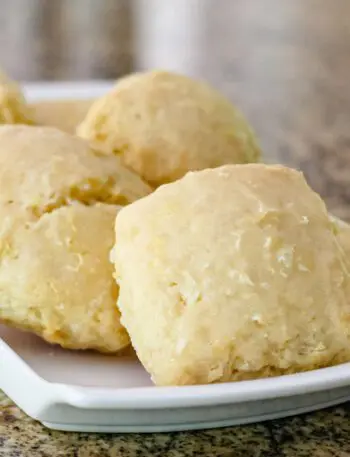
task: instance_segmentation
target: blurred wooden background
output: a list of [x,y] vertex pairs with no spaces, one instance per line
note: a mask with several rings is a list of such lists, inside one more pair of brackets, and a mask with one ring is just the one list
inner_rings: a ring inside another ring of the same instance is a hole
[[333,212],[350,220],[350,128],[350,0],[38,0],[0,0],[0,64],[12,77],[23,80],[115,78],[136,69],[160,67],[176,70],[209,80],[235,102],[243,111],[256,129],[268,160],[283,162],[303,169],[314,188],[322,194]]

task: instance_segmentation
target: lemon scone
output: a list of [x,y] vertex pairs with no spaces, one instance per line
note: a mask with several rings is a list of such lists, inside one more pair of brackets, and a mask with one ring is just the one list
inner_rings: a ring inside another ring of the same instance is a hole
[[23,95],[17,83],[12,81],[4,74],[0,71],[0,124],[32,124],[33,122],[32,115]]
[[122,315],[122,319],[140,359],[157,385],[176,385],[221,382],[270,376],[313,369],[350,360],[349,327],[350,318],[349,285],[350,264],[337,240],[323,201],[308,186],[301,173],[281,166],[254,165],[229,165],[215,169],[190,173],[177,182],[163,186],[147,197],[121,210],[116,219],[116,243],[112,253],[120,290],[118,302]]
[[69,133],[74,133],[77,126],[82,122],[86,115],[88,110],[92,104],[93,100],[53,100],[49,101],[45,101],[30,103],[29,105],[33,113],[33,118],[35,119],[35,123],[39,125],[52,126]]
[[78,135],[95,143],[107,152],[112,152],[121,156],[125,164],[154,186],[173,181],[181,177],[188,171],[215,167],[228,163],[245,163],[258,161],[260,155],[260,151],[250,126],[240,113],[230,102],[208,85],[177,74],[161,71],[134,74],[121,79],[112,91],[96,101],[89,110],[86,117],[77,130]]
[[0,130],[0,257],[0,322],[35,332],[51,343],[56,343],[68,348],[81,349],[91,348],[105,352],[114,352],[130,343],[127,333],[120,323],[120,314],[116,305],[118,289],[113,278],[113,268],[109,260],[109,252],[114,242],[114,221],[119,208],[149,193],[151,189],[138,176],[121,165],[117,157],[104,155],[91,149],[85,141],[50,127],[2,126]]
[[332,216],[330,216],[331,220],[333,224],[334,231],[335,233],[341,249],[344,251],[344,255],[349,258],[349,262],[350,260],[350,225],[346,222],[336,217]]

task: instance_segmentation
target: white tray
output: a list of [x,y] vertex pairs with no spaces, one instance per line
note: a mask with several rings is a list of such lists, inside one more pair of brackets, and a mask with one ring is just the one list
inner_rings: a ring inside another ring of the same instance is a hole
[[[259,421],[302,413],[341,403],[350,399],[350,364],[299,374],[261,380],[203,386],[160,388],[153,386],[148,375],[134,356],[113,357],[90,353],[69,352],[46,344],[35,336],[0,326],[0,388],[21,408],[29,415],[50,428],[71,431],[116,432],[156,432],[211,428]],[[24,92],[31,101],[47,99],[71,98],[89,98],[99,96],[111,86],[110,82],[68,83],[48,83],[27,85]]]
[[147,373],[133,355],[119,357],[66,351],[49,345],[32,335],[0,326],[0,388],[27,414],[50,428],[69,431],[118,432],[159,432],[211,428],[259,421],[302,413],[341,403],[350,399],[350,364],[299,374],[260,380],[202,386],[176,387],[154,387]]
[[22,86],[26,99],[30,102],[65,99],[90,99],[100,97],[113,87],[114,83],[113,81],[99,80],[93,81],[77,81],[47,82],[25,83]]

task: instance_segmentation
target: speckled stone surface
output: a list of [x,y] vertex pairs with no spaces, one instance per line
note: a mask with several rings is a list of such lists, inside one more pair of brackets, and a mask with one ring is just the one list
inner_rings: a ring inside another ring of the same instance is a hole
[[330,457],[350,457],[350,404],[340,407],[311,414],[260,424],[194,432],[184,432],[160,434],[117,434],[111,435],[101,434],[67,433],[47,430],[43,426],[27,417],[0,393],[0,456],[13,457],[142,457],[192,457],[197,456],[220,457]]
[[[0,47],[0,61],[14,77],[28,79],[112,78],[139,66],[140,45],[154,47],[147,55],[153,56],[152,65],[164,67],[163,58],[170,55],[171,68],[209,80],[239,106],[256,129],[264,150],[265,160],[289,164],[303,170],[312,186],[323,196],[332,212],[350,222],[350,0],[236,0],[219,2],[214,0],[168,0],[169,8],[181,3],[181,23],[184,19],[183,5],[187,2],[191,10],[190,27],[164,25],[167,20],[173,21],[175,16],[165,11],[164,0],[62,0],[58,3],[47,0],[2,0],[0,11],[0,40],[7,45]],[[27,417],[0,393],[0,457],[159,457],[211,456],[216,457],[290,457],[350,457],[350,404],[302,416],[260,424],[199,432],[140,435],[135,434],[103,435],[51,432]],[[131,29],[133,25],[147,28],[130,8],[139,5],[150,7],[158,29],[154,31],[153,42],[138,43]],[[202,14],[195,14],[199,4]]]

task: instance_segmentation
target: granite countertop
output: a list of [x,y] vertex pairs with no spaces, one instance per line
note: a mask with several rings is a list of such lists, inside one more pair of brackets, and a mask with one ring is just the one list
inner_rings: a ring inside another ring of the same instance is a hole
[[332,456],[341,457],[350,456],[350,404],[335,408],[301,416],[254,425],[240,426],[204,431],[157,434],[116,434],[112,435],[102,434],[68,433],[49,430],[29,418],[0,393],[0,456],[13,457],[156,457],[192,457],[197,456],[220,457],[328,457]]
[[[150,65],[164,66],[161,56],[170,56],[174,68],[211,81],[239,106],[254,126],[260,139],[267,161],[284,163],[302,169],[312,187],[325,199],[330,211],[350,222],[350,29],[349,25],[350,5],[349,0],[296,0],[292,2],[276,0],[237,0],[220,4],[211,0],[202,0],[199,21],[183,35],[177,32],[182,28],[163,27],[159,32],[164,34],[158,54],[146,52],[141,60],[135,43],[128,34],[127,49],[123,50],[123,40],[118,40],[118,52],[128,64],[137,67],[150,59]],[[208,456],[227,457],[274,456],[343,457],[350,456],[350,403],[311,414],[259,424],[206,431],[140,435],[136,434],[105,435],[52,432],[29,418],[0,393],[0,457],[51,456],[77,457]],[[33,2],[36,6],[46,4],[35,38],[50,43],[50,53],[40,52],[30,58],[31,46],[26,53],[26,61],[19,59],[19,38],[0,49],[0,58],[9,63],[23,78],[30,59],[30,77],[42,66],[46,68],[54,62],[48,75],[66,79],[76,76],[74,68],[85,69],[84,78],[117,76],[124,69],[113,67],[117,59],[109,59],[113,32],[112,11],[102,28],[103,13],[99,12],[99,28],[92,43],[84,41],[89,17],[88,8],[75,24],[77,37],[72,39],[72,28],[64,40],[54,28],[58,11],[50,11],[51,2]],[[70,65],[70,58],[76,52],[86,58],[85,65]],[[163,11],[158,0],[147,0],[155,15]],[[124,7],[114,10],[120,16],[126,13],[128,1],[114,1]],[[50,17],[49,26],[41,27],[47,13]],[[4,0],[8,7],[21,3]],[[110,0],[103,0],[99,4],[112,6]],[[0,35],[14,30],[2,27]],[[105,29],[110,34],[99,41]],[[143,40],[142,46],[151,46],[150,41]],[[69,39],[71,47],[61,45]],[[96,49],[105,49],[105,53],[96,53]],[[118,36],[125,33],[125,23]],[[93,58],[94,52],[98,56],[97,63]],[[61,2],[67,9],[69,2]],[[133,23],[128,15],[128,25]],[[170,16],[165,13],[164,22]]]

